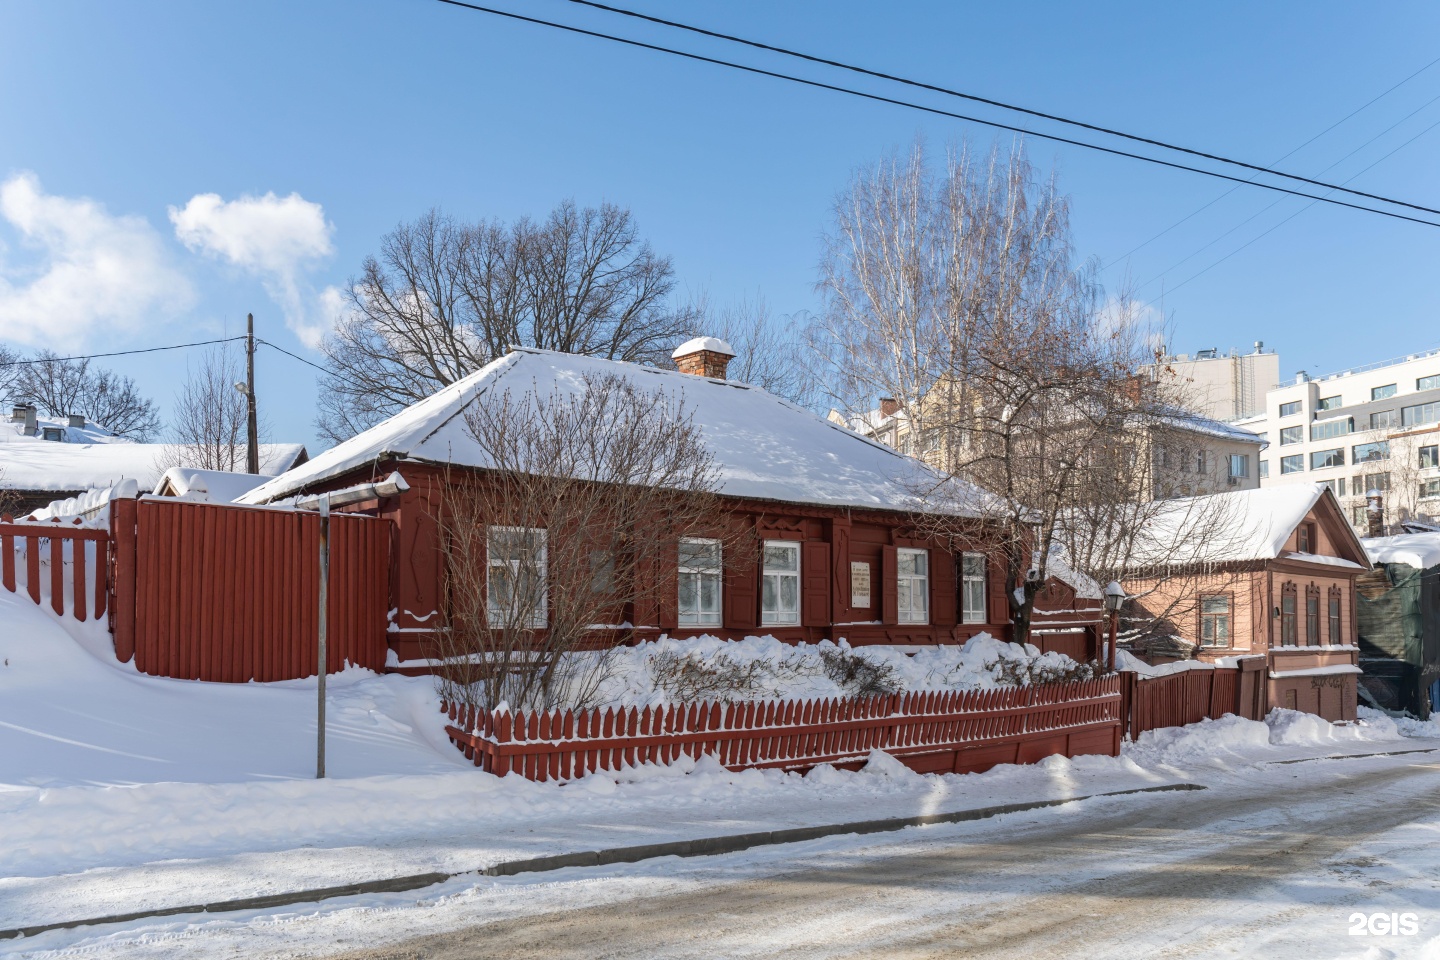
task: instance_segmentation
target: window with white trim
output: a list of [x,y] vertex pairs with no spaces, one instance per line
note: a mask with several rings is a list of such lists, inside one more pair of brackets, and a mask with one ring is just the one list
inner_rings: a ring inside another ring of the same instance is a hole
[[929,572],[928,567],[928,551],[920,549],[897,548],[897,602],[898,620],[902,623],[928,623]]
[[1211,646],[1228,647],[1231,643],[1231,601],[1228,595],[1201,596],[1200,603],[1200,633],[1202,646]]
[[982,553],[968,553],[962,553],[961,569],[962,623],[987,623],[986,600],[986,556]]
[[678,622],[679,626],[716,626],[722,623],[721,606],[723,569],[720,540],[686,538],[680,540],[678,548],[679,567]]
[[799,542],[765,540],[763,556],[761,622],[764,626],[798,625],[800,621],[800,546]]
[[547,530],[540,528],[489,526],[487,532],[487,620],[492,627],[544,628],[548,619]]

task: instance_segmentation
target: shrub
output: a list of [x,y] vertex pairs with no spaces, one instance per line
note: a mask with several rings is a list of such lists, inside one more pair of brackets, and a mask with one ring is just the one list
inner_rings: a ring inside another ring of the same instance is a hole
[[1105,674],[1104,666],[1097,661],[1082,663],[1059,657],[1042,656],[1038,658],[1001,658],[986,665],[998,684],[1009,686],[1074,682],[1094,679]]
[[819,650],[825,676],[850,695],[863,697],[889,695],[899,692],[902,687],[902,682],[893,666],[868,658],[845,647]]
[[664,694],[670,702],[723,701],[739,701],[782,696],[784,683],[810,674],[815,669],[800,656],[780,660],[760,659],[744,660],[724,654],[703,655],[697,652],[682,653],[667,649],[649,658],[649,667],[655,689]]

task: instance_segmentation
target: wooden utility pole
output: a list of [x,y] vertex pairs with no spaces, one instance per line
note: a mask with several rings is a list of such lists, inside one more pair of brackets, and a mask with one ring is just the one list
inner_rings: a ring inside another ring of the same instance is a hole
[[259,452],[254,367],[255,344],[253,314],[247,314],[246,365],[247,431],[247,449],[246,472],[253,475],[259,474]]

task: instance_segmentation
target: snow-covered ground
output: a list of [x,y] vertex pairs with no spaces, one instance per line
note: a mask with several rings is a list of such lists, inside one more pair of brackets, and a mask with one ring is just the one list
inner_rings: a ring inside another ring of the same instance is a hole
[[[1339,728],[1304,715],[1279,713],[1267,725],[1233,718],[1148,734],[1117,758],[1058,759],[967,776],[918,776],[881,761],[856,774],[822,768],[805,777],[772,772],[731,773],[712,765],[635,770],[561,786],[495,777],[475,771],[445,739],[431,681],[350,671],[330,680],[329,780],[313,780],[315,685],[311,682],[232,686],[147,678],[113,661],[104,629],[59,620],[26,600],[0,591],[0,929],[432,871],[458,873],[521,857],[798,826],[967,809],[1022,800],[1071,797],[1177,782],[1203,783],[1213,790],[1283,783],[1301,791],[1338,764],[1275,764],[1282,759],[1440,748],[1440,727],[1367,715],[1364,724]],[[349,898],[248,914],[140,920],[123,926],[50,932],[24,941],[0,941],[0,955],[316,955],[337,949],[337,930],[350,930],[349,946],[473,923],[520,909],[539,909],[698,880],[708,870],[763,872],[792,856],[884,846],[875,838],[836,839],[717,858],[711,868],[664,860],[614,871],[611,888],[583,870],[496,881],[466,876],[418,893]],[[1003,819],[1038,822],[1170,800],[1116,797]],[[1432,883],[1434,871],[1416,858],[1382,864]],[[1355,772],[1417,760],[1407,756],[1347,761]],[[935,836],[998,829],[972,824],[932,829]]]

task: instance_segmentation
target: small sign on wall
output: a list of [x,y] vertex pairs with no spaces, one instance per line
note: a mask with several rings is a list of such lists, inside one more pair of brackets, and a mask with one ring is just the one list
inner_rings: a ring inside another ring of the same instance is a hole
[[867,608],[871,606],[871,579],[870,564],[866,562],[851,562],[851,606],[858,608],[862,607]]

